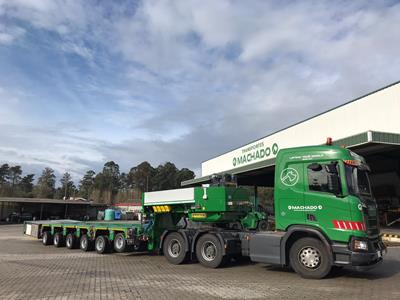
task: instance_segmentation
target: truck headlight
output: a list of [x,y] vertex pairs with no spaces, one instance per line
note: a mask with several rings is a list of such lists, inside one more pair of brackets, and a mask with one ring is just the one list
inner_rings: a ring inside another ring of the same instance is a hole
[[353,248],[354,250],[358,250],[367,251],[368,249],[368,245],[367,241],[358,240],[354,240],[353,243]]

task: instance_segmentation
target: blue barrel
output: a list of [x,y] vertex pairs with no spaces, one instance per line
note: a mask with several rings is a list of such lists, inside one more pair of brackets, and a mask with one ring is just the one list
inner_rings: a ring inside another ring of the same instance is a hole
[[115,220],[115,211],[112,209],[106,209],[105,212],[105,216],[104,220],[106,221],[110,221]]
[[119,210],[115,210],[115,220],[120,220],[122,216],[122,212]]

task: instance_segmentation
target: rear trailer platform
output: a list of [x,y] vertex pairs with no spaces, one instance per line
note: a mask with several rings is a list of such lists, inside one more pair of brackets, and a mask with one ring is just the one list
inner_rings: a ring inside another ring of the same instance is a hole
[[146,225],[138,221],[85,221],[85,222],[73,220],[45,220],[43,221],[27,221],[24,225],[24,234],[40,239],[44,245],[48,245],[52,244],[57,247],[65,246],[71,249],[78,247],[85,251],[95,250],[100,253],[104,253],[109,252],[113,249],[118,252],[123,252],[130,249],[135,250],[146,250],[147,238],[145,232]]

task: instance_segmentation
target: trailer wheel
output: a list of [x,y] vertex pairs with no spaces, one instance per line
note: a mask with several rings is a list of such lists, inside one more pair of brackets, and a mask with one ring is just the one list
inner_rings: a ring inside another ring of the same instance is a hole
[[163,247],[163,253],[167,260],[171,263],[176,265],[184,263],[187,259],[187,253],[185,249],[187,245],[186,246],[185,240],[181,234],[176,232],[171,232],[173,233],[168,234],[164,242]]
[[217,236],[213,234],[206,234],[201,236],[198,241],[196,245],[196,254],[197,258],[202,265],[206,267],[213,268],[217,268],[223,264],[225,260],[225,256],[223,254],[223,248]]
[[125,252],[126,250],[126,240],[123,233],[119,233],[115,236],[114,241],[114,250],[119,253]]
[[105,235],[101,235],[97,237],[95,241],[95,249],[97,253],[102,254],[108,253],[110,249],[110,245],[108,237],[104,236]]
[[62,233],[58,232],[54,234],[53,241],[54,246],[58,248],[59,247],[63,247],[65,245],[65,241],[63,236]]
[[51,244],[52,240],[53,240],[50,232],[46,231],[44,233],[43,231],[42,238],[42,244],[46,246]]
[[290,263],[295,272],[304,278],[317,279],[321,279],[328,275],[331,270],[332,266],[330,257],[328,251],[325,246],[320,240],[313,238],[301,238],[294,243],[290,249],[289,255]]
[[81,250],[86,252],[88,251],[92,251],[93,249],[93,242],[89,239],[88,235],[85,234],[81,236],[80,241],[80,248]]
[[66,236],[66,247],[69,249],[75,249],[76,247],[76,238],[74,234],[71,233]]

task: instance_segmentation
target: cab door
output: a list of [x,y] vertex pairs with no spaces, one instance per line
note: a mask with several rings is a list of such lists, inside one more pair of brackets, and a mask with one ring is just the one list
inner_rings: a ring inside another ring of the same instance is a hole
[[345,220],[351,220],[351,212],[347,197],[342,196],[342,186],[340,178],[342,175],[337,161],[328,162],[306,163],[304,169],[305,184],[304,203],[305,223],[319,228],[329,236],[334,239],[338,233],[334,226],[334,222]]
[[275,192],[274,196],[275,200],[275,211],[276,229],[285,230],[289,226],[299,224],[304,224],[305,215],[302,209],[304,205],[304,175],[304,168],[303,163],[293,163],[289,162],[281,166],[279,166],[281,171],[275,175]]

